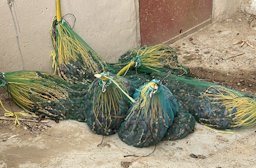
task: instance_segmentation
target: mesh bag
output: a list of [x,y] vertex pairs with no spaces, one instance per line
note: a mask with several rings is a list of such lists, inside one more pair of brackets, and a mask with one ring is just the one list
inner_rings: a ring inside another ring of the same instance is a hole
[[153,81],[147,83],[141,87],[135,92],[134,97],[136,101],[129,110],[127,116],[125,120],[121,125],[120,129],[118,130],[118,134],[121,140],[127,144],[137,147],[144,147],[157,144],[165,136],[166,132],[171,125],[178,109],[178,106],[175,98],[169,90],[169,89],[162,85],[159,85],[159,81],[155,80],[151,80]]
[[[256,121],[256,99],[251,95],[244,93],[218,85],[217,84],[195,79],[186,77],[172,75],[165,78],[163,82],[172,92],[178,100],[182,106],[183,111],[187,111],[191,113],[196,119],[199,122],[218,129],[226,129],[231,128],[246,127],[255,125]],[[153,77],[157,77],[156,76],[164,78],[165,77],[161,75],[154,74]]]
[[180,64],[178,60],[178,56],[175,50],[175,49],[172,48],[168,46],[161,44],[153,46],[146,46],[139,48],[132,49],[127,52],[120,57],[119,62],[120,65],[126,65],[123,69],[118,72],[122,74],[130,69],[136,68],[135,69],[139,72],[147,73],[158,72],[165,72],[170,71],[174,74],[185,75],[189,74],[189,69]]
[[97,134],[104,135],[110,135],[115,133],[126,116],[129,106],[129,101],[123,92],[129,92],[130,88],[128,81],[121,77],[116,76],[109,74],[104,73],[102,79],[96,79],[91,85],[85,98],[87,107],[85,111],[86,121],[91,130]]
[[64,79],[72,83],[87,83],[89,79],[93,80],[93,75],[102,71],[105,70],[106,64],[92,48],[75,32],[72,29],[67,22],[63,19],[59,22],[54,18],[51,29],[51,37],[54,50],[52,53],[52,58],[53,62],[52,66],[55,74],[57,74]]
[[0,86],[6,88],[6,90],[10,95],[13,101],[24,110],[32,112],[38,115],[43,117],[45,116],[55,120],[68,119],[74,119],[80,121],[85,119],[83,113],[85,109],[84,100],[84,96],[88,87],[88,84],[73,85],[67,82],[56,76],[50,75],[46,73],[35,71],[18,71],[12,72],[0,73]]

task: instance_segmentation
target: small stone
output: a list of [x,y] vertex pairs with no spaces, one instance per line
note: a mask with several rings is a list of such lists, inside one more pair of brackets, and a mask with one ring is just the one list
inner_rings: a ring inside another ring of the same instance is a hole
[[198,158],[197,155],[193,154],[188,155],[193,158]]
[[122,167],[125,168],[129,168],[132,163],[133,162],[122,161],[121,164]]
[[206,156],[202,155],[198,155],[191,153],[189,156],[193,158],[200,159],[206,159]]

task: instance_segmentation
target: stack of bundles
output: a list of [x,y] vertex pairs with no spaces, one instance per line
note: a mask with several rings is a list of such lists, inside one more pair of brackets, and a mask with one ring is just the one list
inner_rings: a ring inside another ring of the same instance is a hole
[[159,80],[153,80],[149,82],[142,86],[135,92],[134,97],[136,101],[129,110],[124,122],[121,125],[120,129],[118,130],[118,134],[121,140],[125,142],[126,144],[131,145],[137,147],[145,147],[156,144],[162,140],[166,133],[168,129],[172,124],[178,109],[178,105],[175,98],[169,90],[163,85],[159,84]]
[[161,44],[159,45],[144,47],[133,49],[123,54],[119,60],[119,64],[125,66],[118,74],[122,75],[126,73],[129,69],[133,69],[134,68],[139,72],[147,73],[158,72],[165,72],[170,71],[174,74],[183,75],[189,74],[188,69],[181,65],[178,61],[178,59],[176,51],[172,48],[168,46]]
[[[74,119],[79,121],[84,119],[83,112],[85,108],[84,101],[84,96],[87,89],[87,85],[72,85],[63,80],[59,77],[40,72],[28,71],[18,71],[16,72],[12,72],[0,73],[0,87],[5,87],[7,91],[10,95],[14,102],[23,109],[34,113],[42,117],[47,117],[52,119],[56,121],[63,119]],[[75,91],[79,89],[81,91]]]
[[[256,101],[255,97],[216,84],[186,77],[181,77],[172,75],[165,78],[163,82],[172,92],[178,100],[182,105],[185,110],[190,112],[196,119],[199,122],[218,129],[226,129],[233,128],[246,127],[251,126],[256,124]],[[164,77],[158,74],[159,75],[152,75],[155,77]]]
[[52,54],[54,72],[60,76],[64,79],[72,83],[87,83],[88,79],[92,79],[94,74],[103,71],[106,65],[92,48],[75,32],[72,29],[68,23],[61,17],[60,4],[60,0],[56,0],[56,19],[54,19],[51,29],[51,34],[54,51]]
[[91,130],[97,134],[104,135],[110,135],[115,133],[126,116],[129,106],[128,94],[130,90],[130,84],[124,78],[109,74],[110,73],[104,73],[95,75],[97,78],[91,85],[89,89],[85,99],[86,103],[86,109],[85,111],[86,121]]

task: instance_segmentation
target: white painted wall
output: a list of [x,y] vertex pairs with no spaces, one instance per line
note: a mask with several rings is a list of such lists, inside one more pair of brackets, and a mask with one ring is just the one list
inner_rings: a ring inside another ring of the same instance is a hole
[[[139,42],[138,41],[139,37],[138,32],[137,18],[136,0],[62,0],[62,14],[73,13],[76,17],[77,21],[74,29],[93,48],[108,62],[112,62],[116,61],[118,56],[130,48],[138,46]],[[52,46],[49,32],[52,19],[55,14],[55,0],[8,0],[14,2],[17,19],[19,23],[20,31],[18,34],[22,53],[24,60],[24,68],[27,70],[35,70],[50,71],[51,69],[50,51],[52,50]],[[10,10],[6,0],[0,0],[0,67],[0,71],[7,71],[22,70],[22,63],[20,54],[18,49],[15,29]]]
[[221,20],[225,19],[229,17],[240,9],[241,3],[244,0],[213,0],[213,19],[214,21]]
[[247,13],[254,15],[256,15],[256,0],[244,0],[243,2],[242,0],[241,10]]

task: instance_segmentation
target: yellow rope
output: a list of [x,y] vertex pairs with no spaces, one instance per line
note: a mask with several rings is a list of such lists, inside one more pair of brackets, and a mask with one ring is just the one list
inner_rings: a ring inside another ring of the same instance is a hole
[[123,93],[132,103],[135,103],[135,100],[128,95],[119,85],[116,81],[111,78],[108,79],[113,82]]
[[115,80],[110,77],[100,74],[95,74],[95,77],[99,78],[103,80],[104,80],[108,79],[116,85],[118,89],[120,89],[121,92],[133,103],[135,103],[135,100],[127,94]]
[[34,116],[24,111],[17,112],[13,112],[6,109],[3,104],[1,100],[0,99],[0,104],[4,111],[5,111],[4,116],[7,117],[15,117],[15,125],[20,125],[19,118],[22,117],[27,117],[25,118],[30,117],[34,117]]
[[117,76],[121,76],[126,73],[129,69],[135,65],[135,61],[131,61],[131,62],[121,69],[117,74]]
[[153,82],[149,82],[149,83],[145,85],[141,91],[141,94],[140,95],[143,101],[141,104],[141,108],[145,106],[146,102],[148,101],[147,98],[147,91],[150,87],[154,89],[157,89],[158,87],[158,85],[157,84]]

